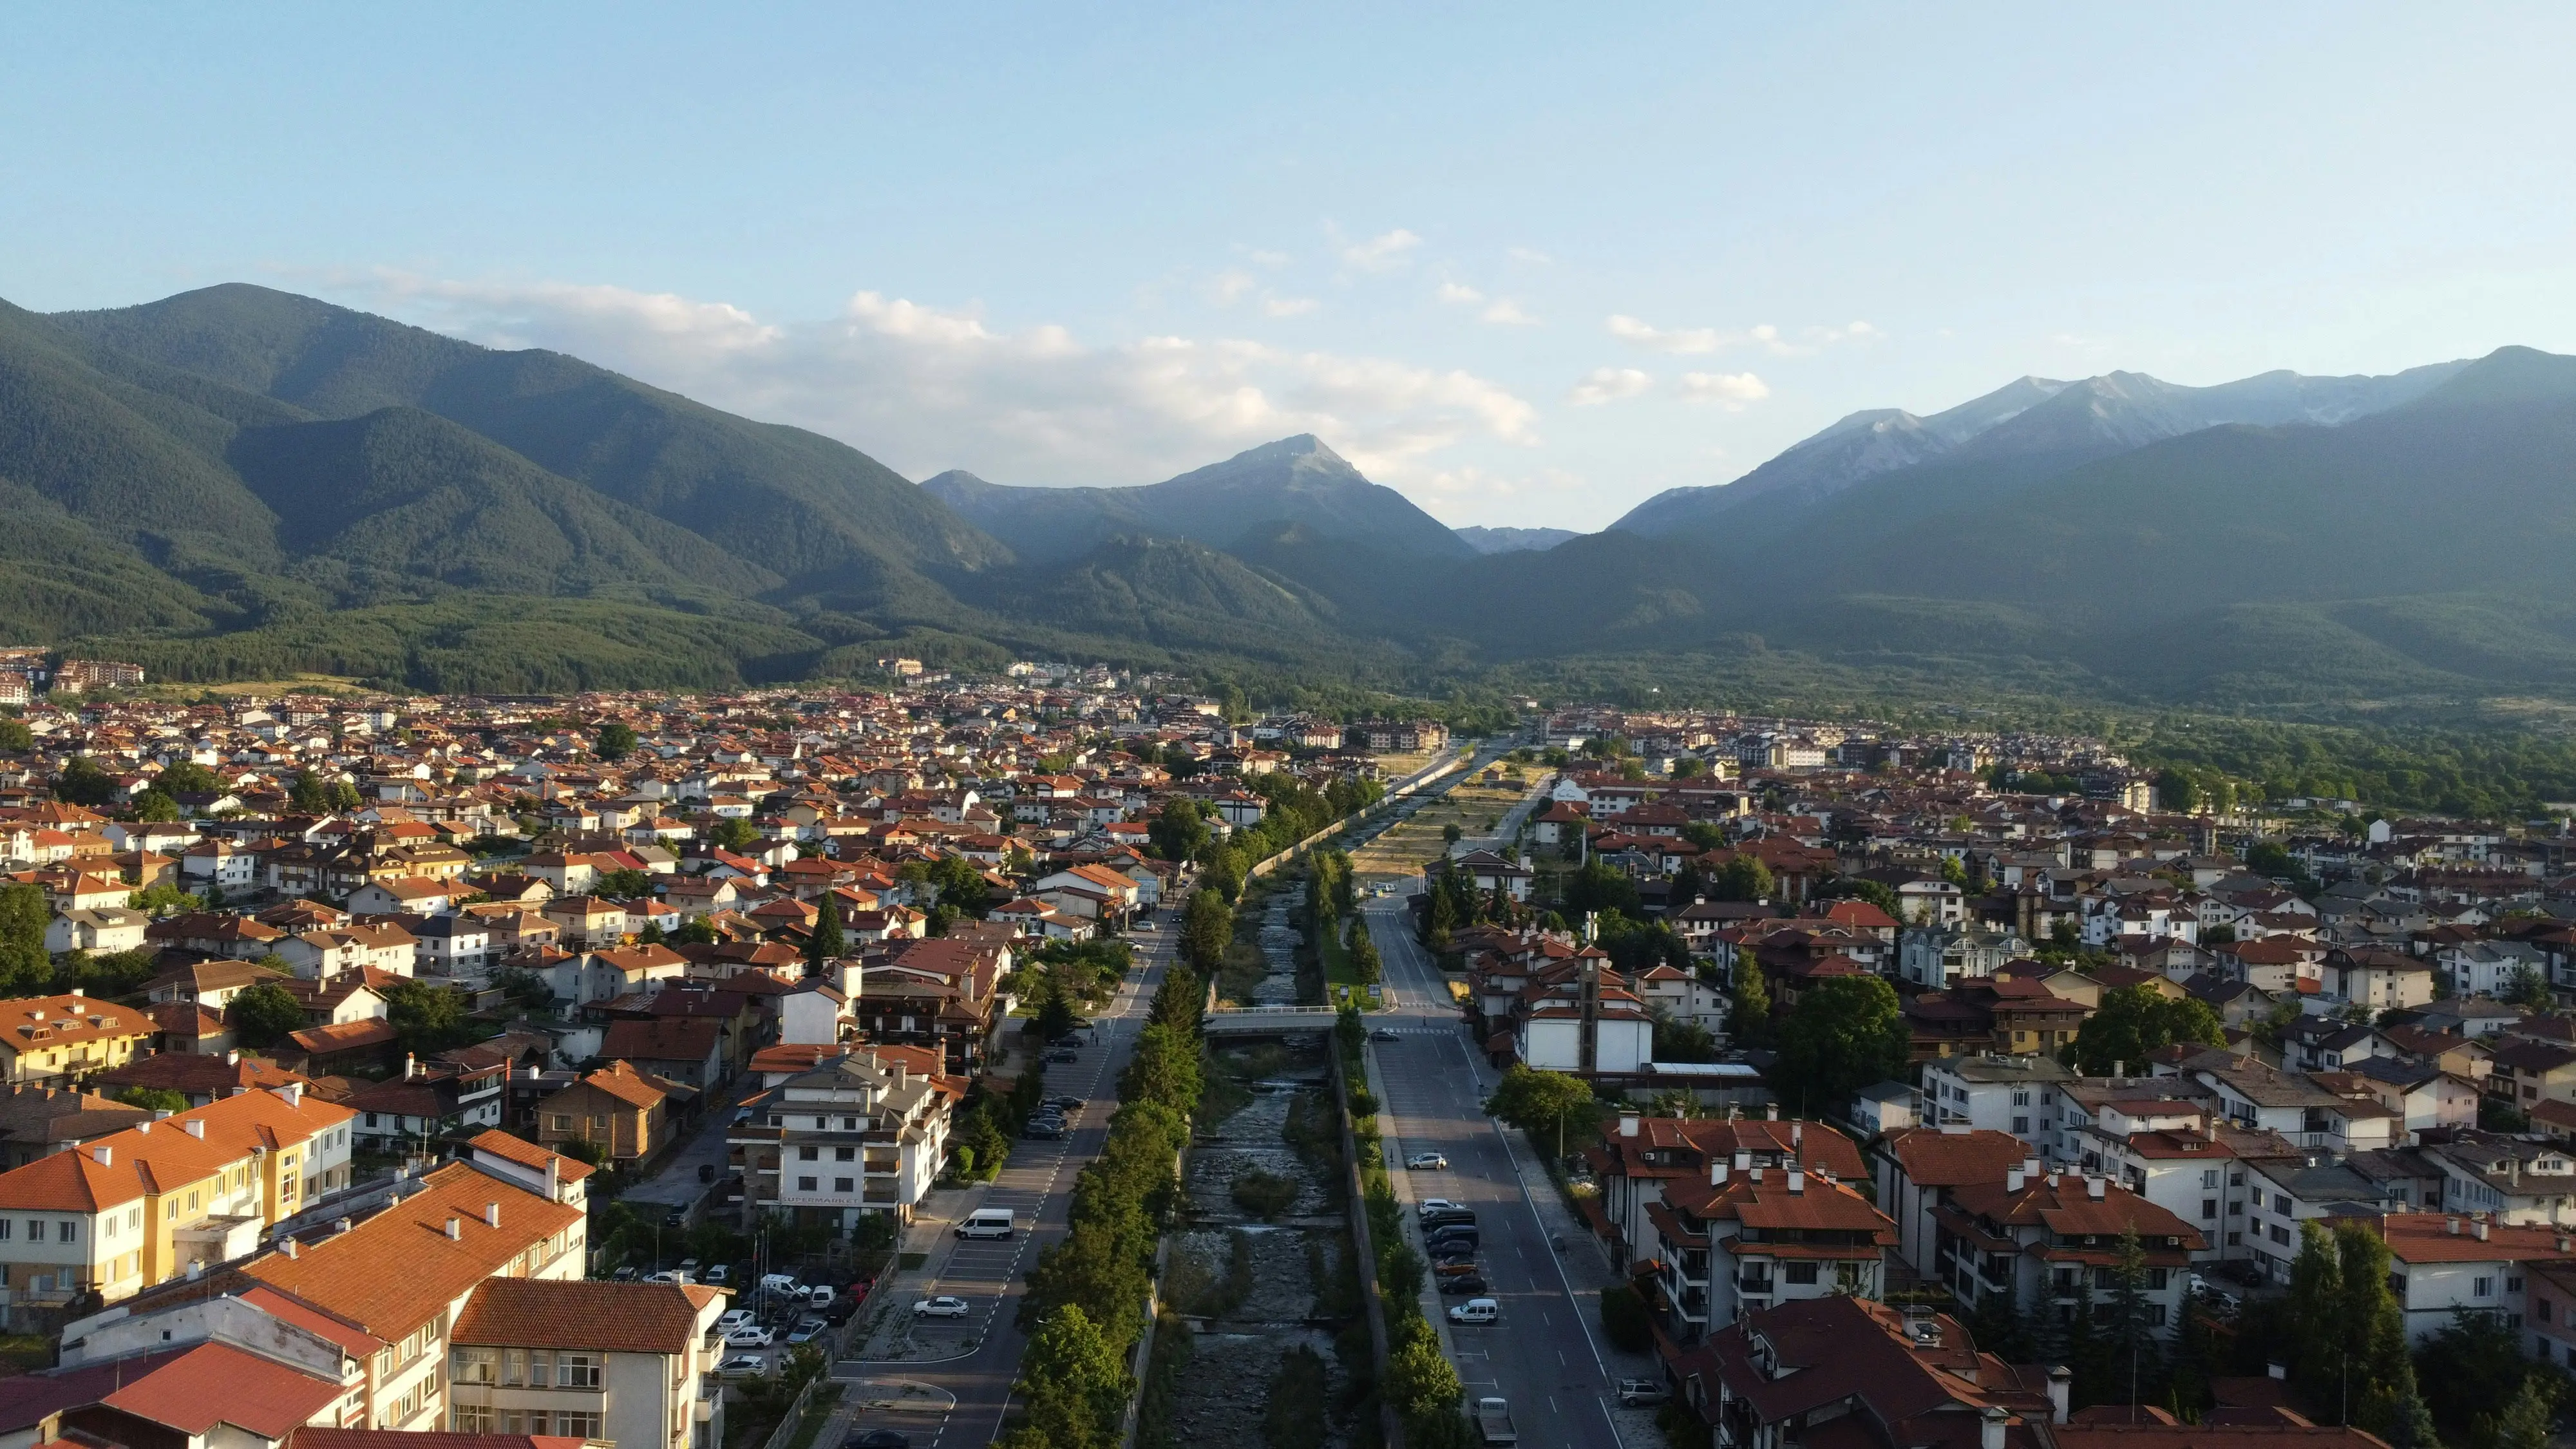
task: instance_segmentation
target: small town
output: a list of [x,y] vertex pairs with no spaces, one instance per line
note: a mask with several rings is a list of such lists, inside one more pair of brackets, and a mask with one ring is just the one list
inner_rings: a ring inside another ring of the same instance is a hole
[[[1869,1414],[1909,1441],[2115,1438],[2141,1422],[2290,1427],[2349,1372],[2393,1414],[2448,1415],[2488,1361],[2576,1362],[2576,882],[2563,822],[2363,818],[2350,800],[2215,801],[2073,736],[1913,736],[1886,726],[1536,704],[1508,736],[1456,741],[1438,721],[1257,716],[1115,669],[1028,664],[980,681],[889,663],[880,691],[514,698],[219,694],[154,699],[136,675],[19,652],[28,701],[0,725],[7,1098],[0,1100],[0,1260],[14,1424],[46,1441],[158,1446],[172,1433],[368,1449],[384,1433],[506,1434],[701,1449],[909,1432],[976,1413],[1037,1431],[1103,1360],[1143,1414],[1184,1435],[1222,1428],[1205,1369],[1334,1434],[1380,1340],[1389,1433],[1502,1357],[1596,1356],[1619,1384],[1614,1429],[1770,1446],[1840,1412]],[[1523,1318],[1503,1286],[1535,1259],[1583,1309]],[[1247,1296],[1343,1337],[1252,1326]]]

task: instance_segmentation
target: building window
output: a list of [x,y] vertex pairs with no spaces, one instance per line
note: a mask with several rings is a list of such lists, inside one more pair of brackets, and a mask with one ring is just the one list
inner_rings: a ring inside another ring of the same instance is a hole
[[1818,1281],[1818,1265],[1813,1262],[1793,1262],[1785,1265],[1785,1280],[1792,1284],[1803,1284],[1812,1285]]
[[575,1411],[557,1411],[554,1415],[554,1436],[587,1439],[597,1439],[601,1432],[601,1418],[600,1414]]
[[798,1190],[804,1192],[817,1191],[818,1178],[813,1176],[801,1176],[797,1178]]
[[2483,1299],[2493,1295],[2494,1289],[2494,1279],[2482,1276],[2474,1279],[2472,1291],[2474,1297]]
[[583,1351],[559,1351],[556,1355],[556,1386],[568,1388],[598,1388],[601,1380],[600,1358],[599,1354]]
[[855,1160],[856,1148],[846,1147],[835,1148],[835,1161],[847,1162]]
[[467,1433],[495,1433],[495,1411],[487,1406],[452,1405],[450,1411],[450,1428],[452,1432]]
[[835,1192],[846,1194],[855,1190],[855,1179],[848,1177],[835,1177]]
[[798,1155],[798,1161],[814,1161],[819,1160],[819,1147],[811,1145],[799,1146]]
[[457,1347],[451,1353],[451,1377],[454,1382],[469,1384],[493,1384],[499,1381],[500,1356],[496,1349],[487,1347]]

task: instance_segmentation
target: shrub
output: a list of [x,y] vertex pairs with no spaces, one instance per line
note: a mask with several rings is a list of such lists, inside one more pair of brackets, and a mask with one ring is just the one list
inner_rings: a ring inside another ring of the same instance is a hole
[[1642,1297],[1632,1285],[1620,1284],[1601,1290],[1600,1317],[1605,1336],[1613,1345],[1626,1352],[1644,1352],[1652,1346],[1652,1335],[1648,1309]]
[[1292,1178],[1258,1169],[1250,1169],[1238,1174],[1231,1183],[1231,1195],[1238,1208],[1266,1220],[1282,1215],[1294,1205],[1301,1192],[1301,1184]]

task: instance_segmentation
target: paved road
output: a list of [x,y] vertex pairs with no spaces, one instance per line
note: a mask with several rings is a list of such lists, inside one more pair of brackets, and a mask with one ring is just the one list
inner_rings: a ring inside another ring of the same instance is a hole
[[[1623,1442],[1611,1414],[1614,1377],[1645,1372],[1643,1362],[1627,1363],[1597,1339],[1597,1290],[1609,1278],[1596,1250],[1564,1223],[1561,1205],[1532,1195],[1554,1191],[1480,1107],[1494,1077],[1472,1050],[1436,968],[1409,930],[1402,896],[1367,903],[1366,912],[1391,982],[1411,1006],[1370,1018],[1372,1030],[1393,1029],[1396,1038],[1370,1042],[1385,1102],[1384,1130],[1395,1159],[1426,1149],[1447,1155],[1447,1171],[1394,1170],[1395,1189],[1413,1222],[1412,1203],[1434,1196],[1456,1201],[1476,1211],[1483,1240],[1479,1261],[1503,1310],[1499,1324],[1448,1330],[1452,1358],[1471,1398],[1499,1393],[1510,1400],[1522,1444],[1619,1446]],[[1550,1239],[1563,1235],[1570,1251],[1559,1255]]]
[[[1009,1240],[955,1240],[935,1277],[909,1295],[954,1295],[968,1300],[971,1313],[963,1320],[923,1320],[914,1331],[919,1341],[956,1350],[942,1361],[868,1362],[847,1359],[834,1368],[837,1379],[890,1378],[918,1381],[953,1396],[953,1406],[931,1411],[892,1411],[849,1401],[817,1441],[828,1448],[854,1429],[894,1428],[911,1435],[915,1449],[950,1449],[985,1444],[998,1437],[1026,1338],[1013,1322],[1026,1289],[1025,1276],[1041,1250],[1065,1237],[1071,1189],[1079,1169],[1099,1153],[1115,1103],[1116,1079],[1128,1059],[1152,995],[1171,959],[1175,934],[1167,918],[1156,932],[1131,934],[1143,970],[1129,978],[1112,1002],[1094,1017],[1096,1043],[1082,1047],[1080,1062],[1050,1067],[1048,1090],[1087,1098],[1066,1140],[1018,1140],[1008,1164],[976,1206],[1012,1208],[1023,1222],[1036,1225]],[[897,1301],[894,1311],[909,1313],[909,1302]]]

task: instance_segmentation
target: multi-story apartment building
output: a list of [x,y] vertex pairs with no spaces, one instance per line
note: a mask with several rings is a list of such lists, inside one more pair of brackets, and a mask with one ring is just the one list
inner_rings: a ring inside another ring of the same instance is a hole
[[450,1334],[447,1430],[454,1433],[533,1435],[611,1441],[622,1449],[713,1449],[723,1443],[722,1388],[714,1375],[723,1347],[714,1327],[728,1297],[722,1289],[676,1284],[494,1279],[476,1288]]
[[267,1228],[298,1213],[316,1196],[347,1184],[351,1146],[350,1109],[307,1096],[301,1081],[276,1088],[248,1090],[49,1155],[0,1175],[0,1309],[13,1329],[37,1326],[88,1291],[115,1303],[157,1283],[250,1254]]
[[2027,1312],[2072,1313],[2089,1287],[2097,1299],[2110,1293],[2123,1236],[2134,1229],[2146,1261],[2144,1295],[2148,1323],[2161,1331],[2179,1324],[2188,1266],[2208,1248],[2208,1238],[2179,1217],[2100,1176],[2033,1175],[2014,1167],[2002,1181],[1954,1188],[1947,1204],[1938,1209],[1934,1273],[1971,1312],[1985,1297],[2000,1295]]
[[1753,1121],[1651,1117],[1630,1113],[1619,1116],[1616,1128],[1584,1153],[1602,1186],[1601,1210],[1614,1256],[1623,1264],[1653,1256],[1655,1233],[1649,1214],[1674,1186],[1708,1182],[1714,1165],[1724,1163],[1736,1177],[1746,1176],[1752,1166],[1779,1173],[1794,1167],[1814,1175],[1856,1180],[1864,1171],[1861,1154],[1850,1138],[1819,1123],[1766,1120]]
[[1895,1225],[1856,1191],[1833,1178],[1794,1167],[1767,1170],[1752,1164],[1750,1152],[1713,1162],[1704,1177],[1666,1182],[1661,1200],[1647,1208],[1654,1256],[1660,1264],[1658,1302],[1667,1334],[1681,1346],[1695,1344],[1744,1315],[1788,1302],[1840,1294],[1872,1298],[1883,1296],[1885,1252],[1896,1243]]
[[2058,1139],[2059,1093],[2077,1074],[2053,1060],[2040,1055],[1983,1055],[1926,1060],[1922,1067],[1923,1123],[1933,1127],[1964,1126],[1971,1129],[2009,1132],[2043,1155],[2054,1155]]
[[0,1001],[0,1081],[15,1083],[52,1079],[73,1081],[132,1060],[137,1049],[157,1028],[143,1012],[75,993]]
[[904,1061],[853,1053],[796,1074],[747,1102],[751,1116],[728,1136],[744,1170],[747,1212],[791,1212],[798,1221],[848,1229],[866,1212],[887,1212],[908,1223],[943,1162],[954,1097],[942,1080],[920,1076]]

